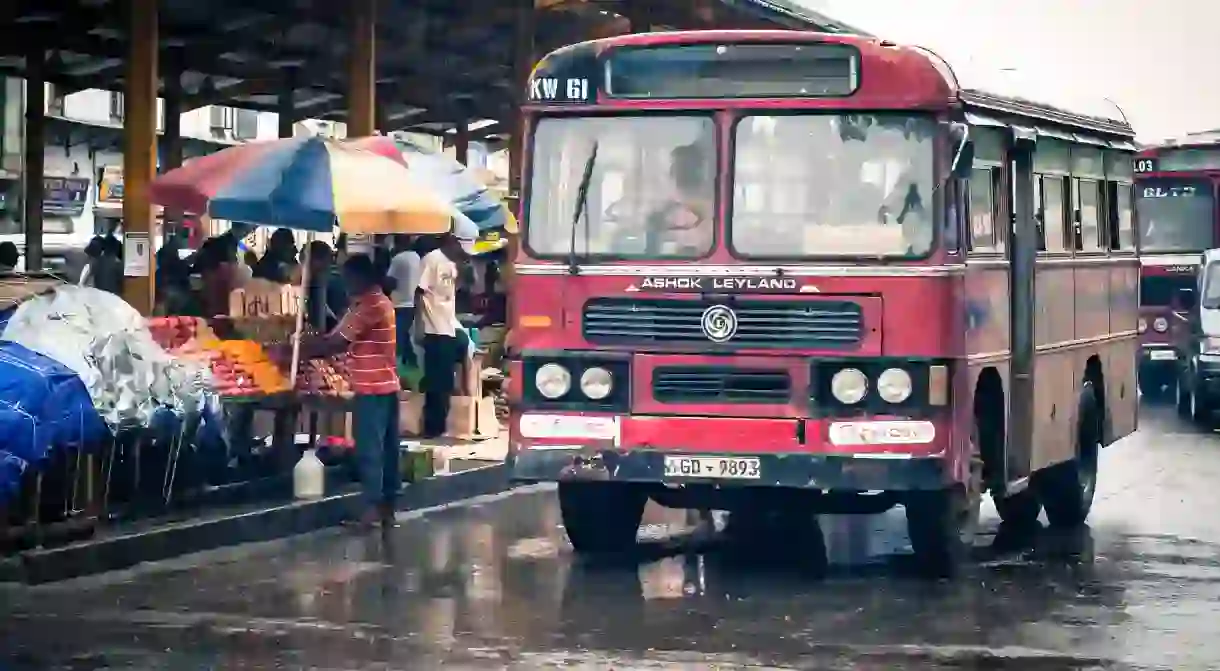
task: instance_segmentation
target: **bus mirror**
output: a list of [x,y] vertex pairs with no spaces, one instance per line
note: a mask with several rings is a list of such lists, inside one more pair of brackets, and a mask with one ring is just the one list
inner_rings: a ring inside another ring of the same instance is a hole
[[968,178],[973,167],[974,151],[973,142],[969,135],[969,128],[966,124],[954,122],[950,127],[950,138],[955,149],[953,158],[950,168],[950,173],[953,177],[961,179]]

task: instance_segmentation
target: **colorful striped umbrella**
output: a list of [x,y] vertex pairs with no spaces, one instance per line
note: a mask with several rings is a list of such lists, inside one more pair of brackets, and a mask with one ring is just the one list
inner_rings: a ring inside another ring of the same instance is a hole
[[373,136],[350,140],[351,145],[377,153],[404,164],[423,182],[448,199],[481,230],[502,229],[509,233],[517,233],[517,220],[507,206],[491,192],[478,170],[470,168],[443,154],[404,139],[385,136]]
[[451,231],[453,219],[462,216],[455,206],[400,163],[348,143],[314,137],[286,139],[238,146],[195,160],[156,179],[152,185],[152,199],[161,205],[191,212],[205,212],[213,218],[327,233],[337,229],[352,234],[433,234]]

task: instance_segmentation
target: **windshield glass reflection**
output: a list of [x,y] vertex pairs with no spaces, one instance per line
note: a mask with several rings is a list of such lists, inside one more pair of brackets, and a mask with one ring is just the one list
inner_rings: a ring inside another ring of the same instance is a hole
[[933,148],[937,125],[931,118],[896,115],[815,115],[751,116],[737,124],[734,164],[734,193],[731,235],[734,250],[742,256],[760,257],[875,256],[921,256],[930,251],[933,243],[932,195],[934,191]]

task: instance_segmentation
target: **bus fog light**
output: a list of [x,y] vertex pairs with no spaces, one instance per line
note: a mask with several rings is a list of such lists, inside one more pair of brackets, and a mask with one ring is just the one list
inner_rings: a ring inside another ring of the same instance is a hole
[[844,368],[835,373],[831,381],[831,391],[835,399],[841,403],[851,405],[858,403],[864,399],[868,390],[868,377],[860,370],[853,368]]
[[587,369],[582,373],[580,381],[580,388],[583,394],[590,400],[602,400],[608,397],[613,389],[613,376],[610,371],[600,367],[592,367]]
[[571,388],[571,375],[565,367],[555,363],[548,363],[538,369],[535,376],[535,385],[539,393],[546,398],[553,400],[563,397]]
[[1154,331],[1159,333],[1163,333],[1167,331],[1169,326],[1167,319],[1163,317],[1157,317],[1153,322],[1152,326]]
[[885,402],[897,404],[907,400],[911,395],[913,389],[911,376],[905,370],[897,368],[889,368],[879,375],[877,381],[878,394]]

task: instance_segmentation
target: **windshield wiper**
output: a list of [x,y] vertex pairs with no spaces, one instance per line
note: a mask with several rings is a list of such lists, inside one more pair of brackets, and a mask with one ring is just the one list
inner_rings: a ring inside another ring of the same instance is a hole
[[578,186],[577,198],[570,231],[570,242],[568,260],[568,272],[572,275],[579,275],[578,259],[576,252],[576,239],[577,229],[581,216],[585,216],[586,237],[587,239],[589,225],[587,209],[587,200],[593,169],[595,165],[600,141],[595,140],[585,164],[581,180]]

